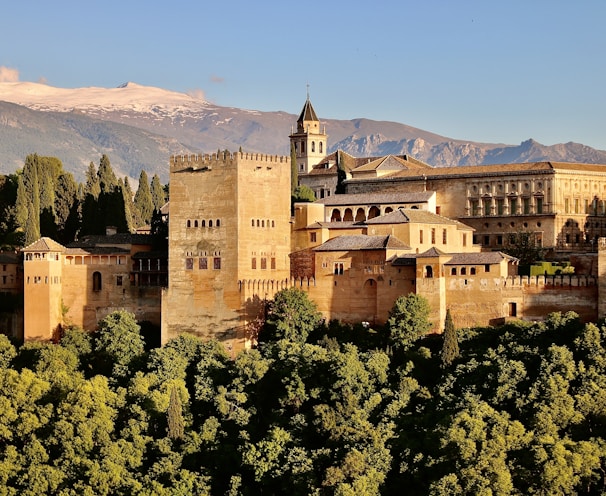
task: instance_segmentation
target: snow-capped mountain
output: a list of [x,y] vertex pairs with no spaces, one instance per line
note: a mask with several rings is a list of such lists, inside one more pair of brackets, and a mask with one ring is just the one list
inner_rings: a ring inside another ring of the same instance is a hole
[[[300,109],[288,109],[292,112],[265,112],[218,106],[193,95],[130,83],[114,88],[97,87],[68,89],[28,82],[0,83],[0,172],[7,173],[21,167],[27,153],[57,156],[80,180],[90,161],[97,163],[102,154],[107,153],[116,172],[136,179],[143,168],[149,173],[158,173],[163,181],[168,181],[168,162],[170,154],[189,153],[211,153],[221,149],[253,151],[284,155],[290,154],[288,137]],[[546,147],[531,139],[517,145],[475,143],[449,138],[398,123],[360,119],[346,121],[322,119],[329,135],[329,152],[339,148],[355,156],[375,156],[389,154],[409,154],[432,165],[449,166],[548,160],[594,163],[606,163],[606,153],[574,142]]]

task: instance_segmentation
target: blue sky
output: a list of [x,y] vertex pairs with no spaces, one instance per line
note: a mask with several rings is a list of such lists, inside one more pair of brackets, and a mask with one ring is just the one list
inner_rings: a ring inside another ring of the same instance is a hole
[[206,99],[220,105],[268,111],[280,110],[295,114],[301,110],[309,83],[311,100],[320,118],[350,119],[359,117],[399,122],[456,139],[513,144],[532,138],[546,145],[573,141],[606,150],[606,4],[603,0],[447,1],[277,1],[166,1],[108,0],[100,1],[6,1],[0,10],[0,80],[43,81],[52,86],[72,88],[89,86],[114,87],[128,81],[182,92],[202,91]]

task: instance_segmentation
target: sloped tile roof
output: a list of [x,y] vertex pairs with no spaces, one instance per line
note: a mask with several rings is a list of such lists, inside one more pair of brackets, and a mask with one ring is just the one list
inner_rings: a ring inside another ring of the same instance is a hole
[[94,246],[86,247],[74,247],[70,245],[70,247],[66,248],[65,255],[100,255],[123,254],[129,254],[130,250],[124,248],[114,247],[98,247]]
[[367,220],[365,224],[369,225],[384,224],[396,224],[413,223],[432,224],[455,225],[463,225],[459,222],[425,210],[400,208],[387,214]]
[[497,264],[505,259],[512,262],[516,262],[518,259],[504,253],[495,251],[495,252],[464,253],[455,253],[449,261],[444,264],[447,265],[471,265],[476,264],[480,265],[491,264]]
[[57,251],[61,252],[65,251],[65,247],[52,239],[48,237],[43,237],[27,246],[22,249],[22,251],[31,251],[42,252]]
[[297,121],[299,123],[303,124],[303,121],[319,121],[315,111],[308,97]]
[[357,167],[352,171],[353,173],[367,171],[381,170],[385,171],[390,170],[398,171],[405,170],[422,170],[431,169],[431,166],[406,155],[402,156],[387,155]]
[[316,251],[347,251],[370,250],[383,250],[388,248],[393,249],[410,249],[410,247],[392,235],[380,236],[354,235],[348,236],[341,236],[333,238],[327,241],[313,250]]
[[430,258],[443,256],[447,256],[448,254],[434,247],[431,247],[431,248],[424,252],[419,254],[417,254],[417,258]]

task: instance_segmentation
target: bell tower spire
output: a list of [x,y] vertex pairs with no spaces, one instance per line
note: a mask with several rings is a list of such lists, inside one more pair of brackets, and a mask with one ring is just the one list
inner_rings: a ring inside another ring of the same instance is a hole
[[309,84],[307,84],[307,93],[305,103],[297,121],[297,130],[289,135],[291,146],[294,146],[296,152],[298,173],[303,175],[309,173],[313,167],[321,161],[325,156],[327,152],[326,148],[327,138],[325,131],[320,129],[320,122],[311,103],[309,95]]

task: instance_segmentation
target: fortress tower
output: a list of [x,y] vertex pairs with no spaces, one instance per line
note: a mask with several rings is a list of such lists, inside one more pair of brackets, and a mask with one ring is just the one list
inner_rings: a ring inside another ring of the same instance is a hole
[[162,297],[162,343],[182,333],[191,333],[206,339],[215,338],[225,343],[227,349],[235,352],[249,345],[248,323],[257,317],[265,299],[269,299],[288,282],[290,274],[289,254],[290,248],[290,158],[258,154],[224,152],[218,155],[172,156],[170,162],[169,283]]
[[320,131],[320,122],[310,101],[308,93],[307,98],[301,113],[297,121],[297,130],[289,135],[291,146],[295,147],[297,162],[298,174],[308,174],[314,166],[324,158],[327,153],[327,136],[324,130]]

